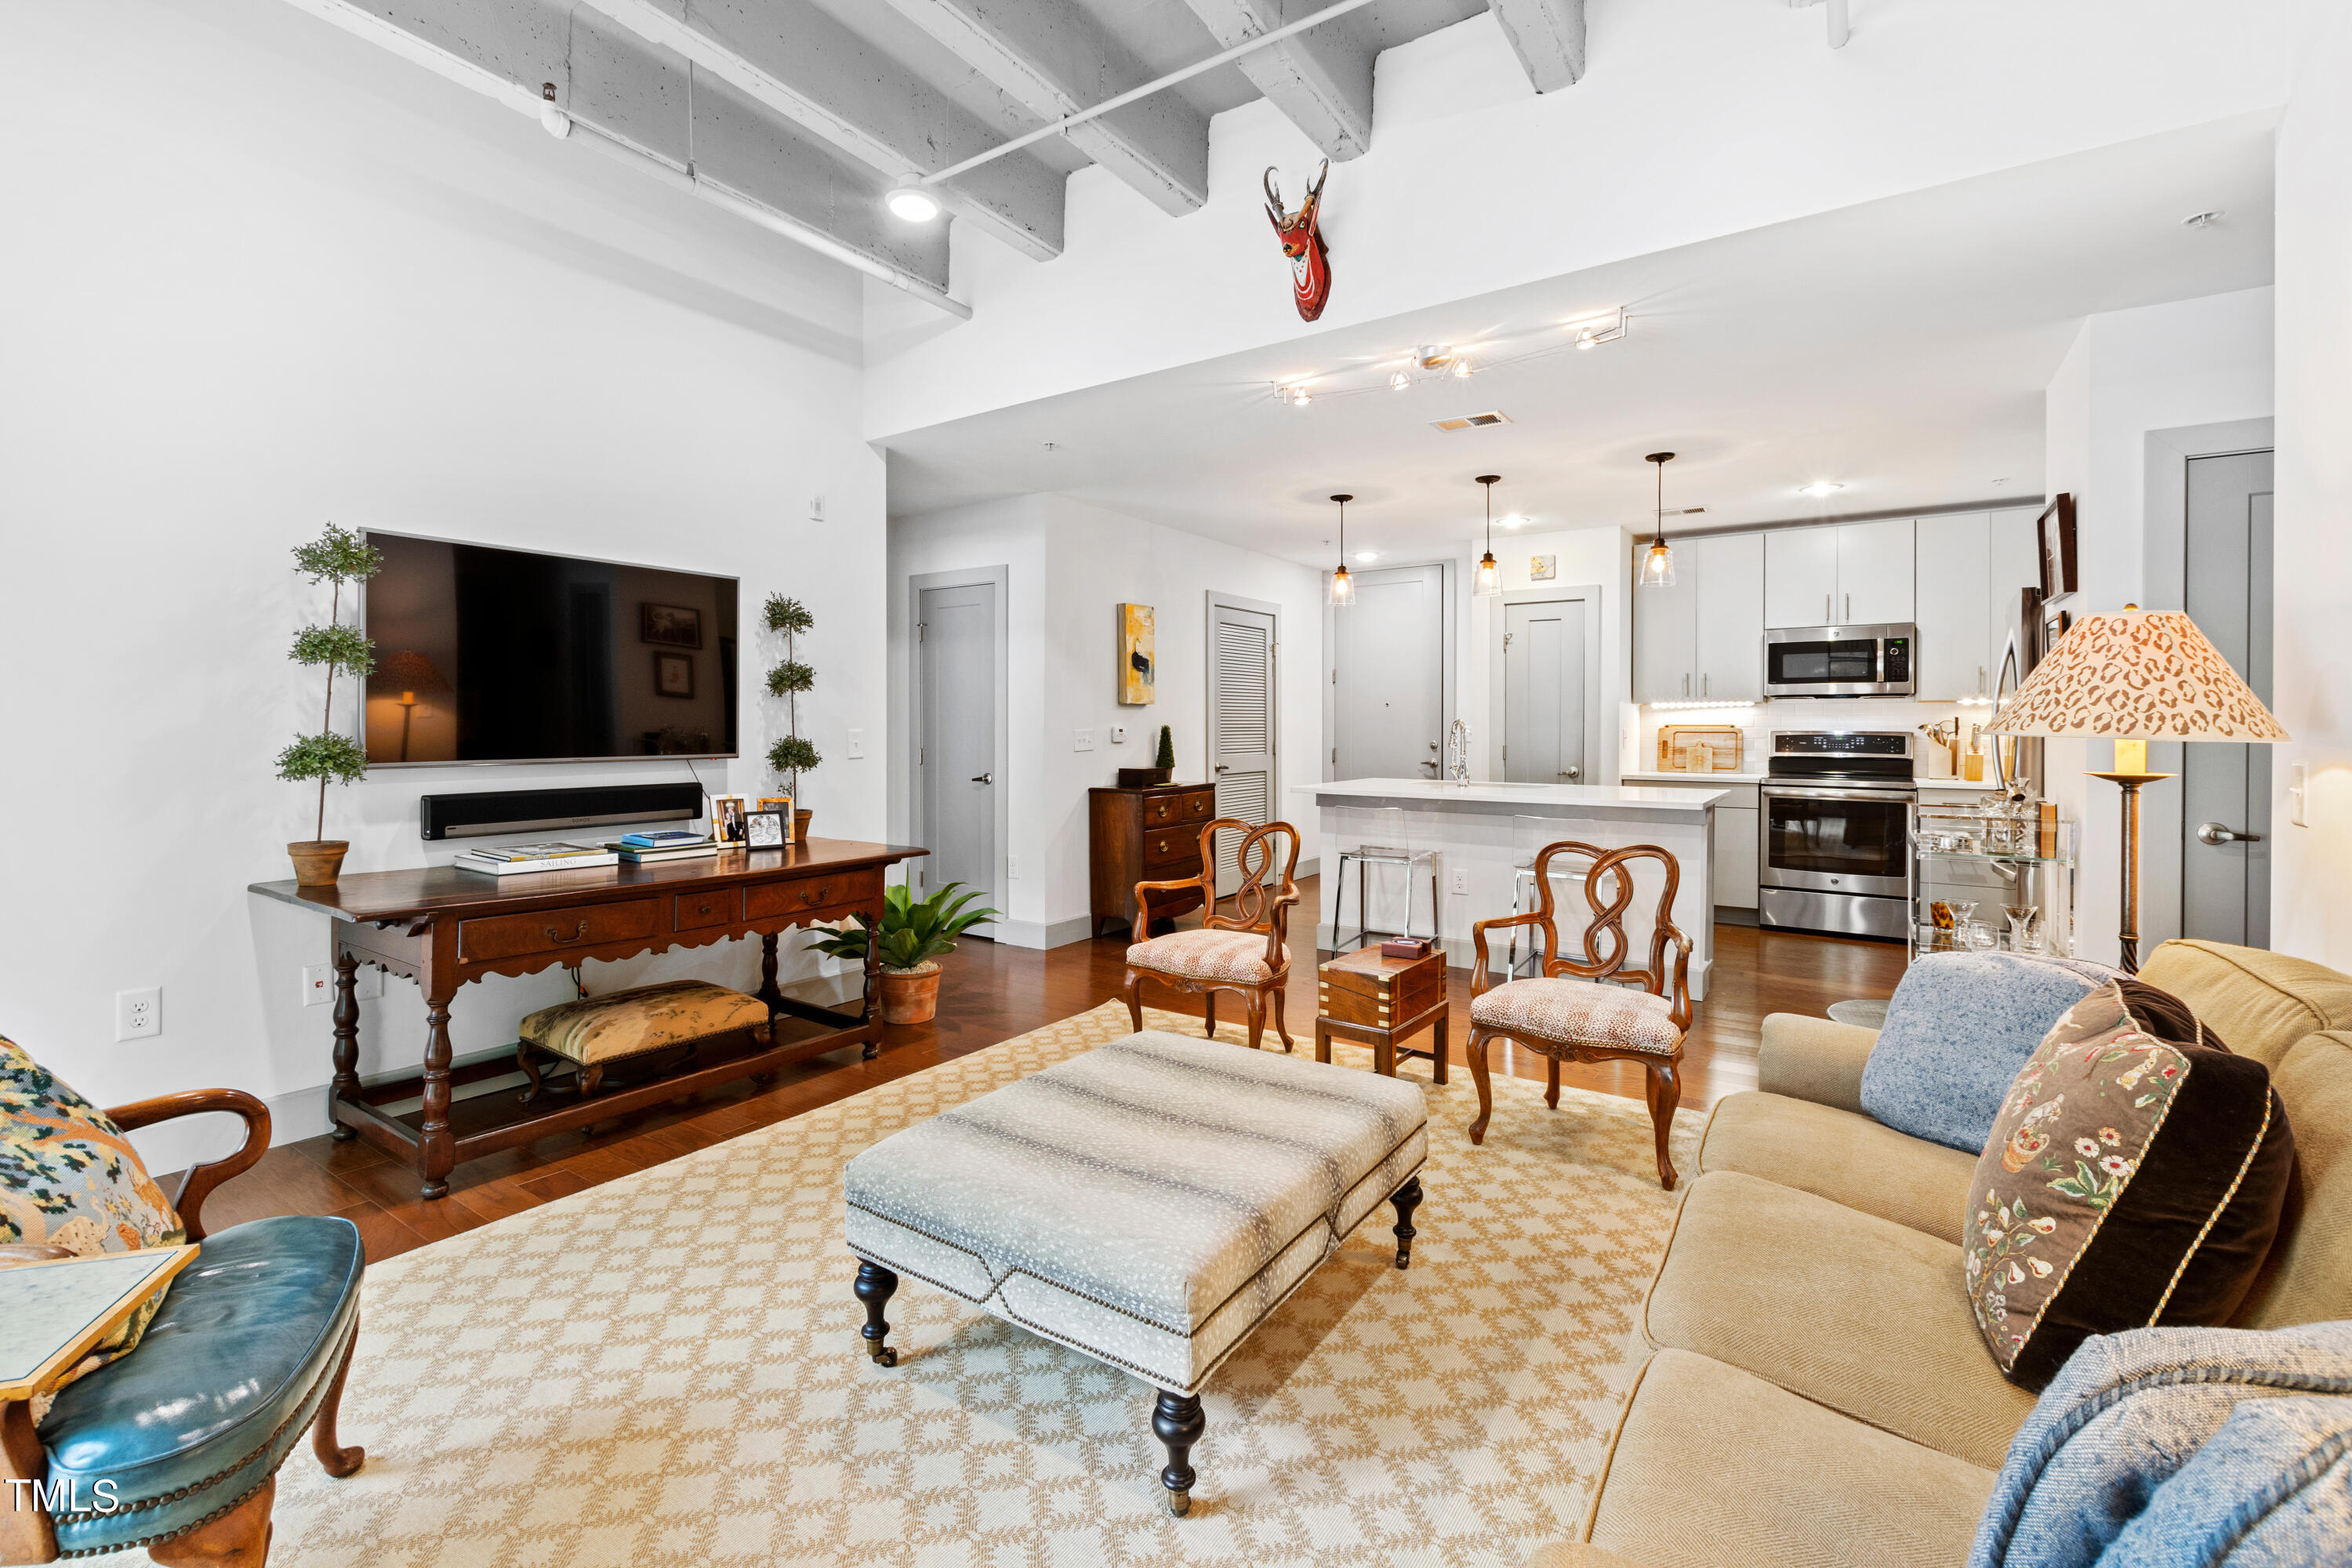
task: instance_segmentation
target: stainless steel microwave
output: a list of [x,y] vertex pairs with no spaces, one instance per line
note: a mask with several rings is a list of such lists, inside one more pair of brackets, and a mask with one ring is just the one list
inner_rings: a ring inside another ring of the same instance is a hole
[[1775,698],[1807,697],[1911,696],[1915,693],[1916,626],[1908,624],[1775,629],[1765,633],[1765,695]]

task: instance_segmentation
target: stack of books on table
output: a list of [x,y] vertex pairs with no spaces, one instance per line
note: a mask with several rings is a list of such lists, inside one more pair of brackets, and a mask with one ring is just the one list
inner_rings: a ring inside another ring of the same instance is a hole
[[460,853],[452,864],[468,871],[498,876],[604,867],[618,864],[620,857],[609,847],[591,843],[561,841],[486,847]]
[[605,845],[624,864],[643,865],[667,861],[716,857],[718,846],[709,834],[683,829],[628,834]]

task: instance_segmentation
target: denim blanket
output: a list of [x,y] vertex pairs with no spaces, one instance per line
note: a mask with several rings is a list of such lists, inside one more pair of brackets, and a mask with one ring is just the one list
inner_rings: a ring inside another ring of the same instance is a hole
[[2352,1322],[2335,1322],[2270,1331],[2200,1328],[2139,1330],[2087,1340],[2049,1385],[2011,1445],[1970,1554],[1969,1568],[2284,1568],[2288,1564],[2341,1563],[2352,1557]]

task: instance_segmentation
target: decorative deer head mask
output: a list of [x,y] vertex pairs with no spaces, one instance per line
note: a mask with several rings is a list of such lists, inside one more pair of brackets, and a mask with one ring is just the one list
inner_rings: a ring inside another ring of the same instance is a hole
[[1315,321],[1328,302],[1332,281],[1328,251],[1318,221],[1319,200],[1329,166],[1327,158],[1309,186],[1303,205],[1294,213],[1285,214],[1272,165],[1265,170],[1264,183],[1269,217],[1290,263],[1296,305],[1303,321]]

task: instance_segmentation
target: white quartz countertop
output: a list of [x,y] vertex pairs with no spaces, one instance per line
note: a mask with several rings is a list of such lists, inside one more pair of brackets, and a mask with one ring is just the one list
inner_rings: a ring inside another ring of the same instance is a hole
[[1446,809],[1505,812],[1530,806],[1542,808],[1540,815],[1568,815],[1579,810],[1604,813],[1624,811],[1703,813],[1726,793],[1638,784],[1617,786],[1473,782],[1465,785],[1425,778],[1366,778],[1293,786],[1292,794],[1309,795],[1322,803],[1372,802],[1428,805]]
[[1655,781],[1680,784],[1754,784],[1765,782],[1767,775],[1759,772],[1714,772],[1710,773],[1660,771],[1628,771],[1622,775],[1626,781],[1640,782]]

